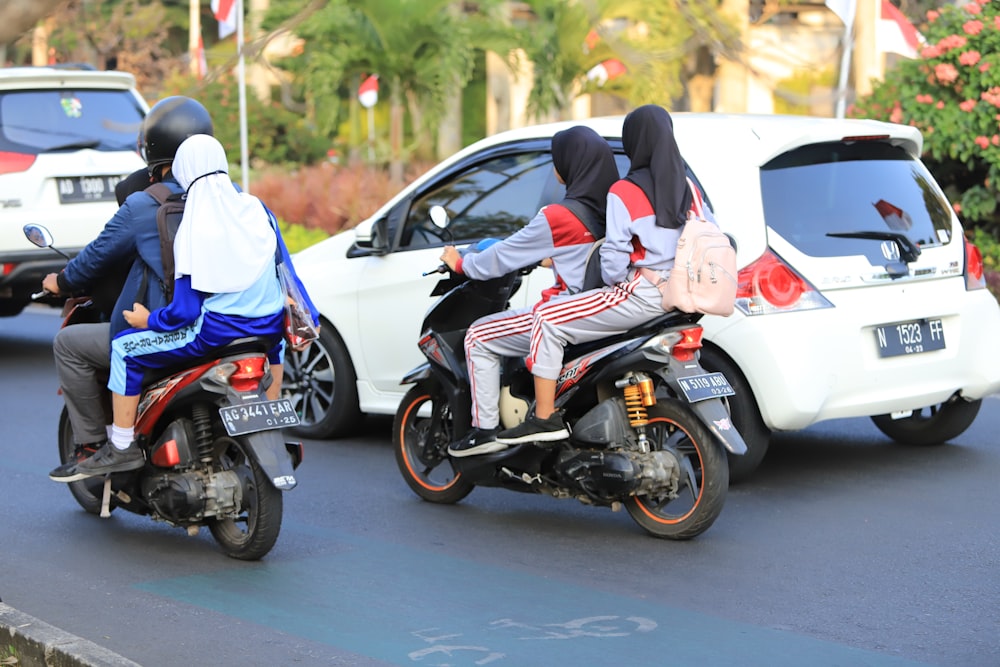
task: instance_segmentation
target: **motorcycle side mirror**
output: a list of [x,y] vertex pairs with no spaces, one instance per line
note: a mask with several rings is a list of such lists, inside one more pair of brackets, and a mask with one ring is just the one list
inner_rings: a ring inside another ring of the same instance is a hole
[[449,222],[449,216],[445,208],[439,205],[435,205],[430,208],[429,215],[432,221],[438,228],[445,229]]
[[23,226],[23,232],[26,237],[31,243],[40,248],[50,248],[53,244],[53,238],[49,230],[44,226],[33,224],[27,224]]

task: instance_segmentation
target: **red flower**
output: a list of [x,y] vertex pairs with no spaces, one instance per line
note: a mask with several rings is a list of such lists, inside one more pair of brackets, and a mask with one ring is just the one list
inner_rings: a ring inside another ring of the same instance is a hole
[[963,7],[972,14],[979,14],[982,10],[980,6],[977,2],[972,2]]
[[959,61],[961,65],[972,66],[979,62],[981,58],[981,54],[977,51],[965,51],[959,57]]
[[948,84],[953,83],[958,77],[958,72],[954,65],[947,63],[942,63],[935,66],[934,71],[937,79],[943,83]]
[[972,99],[968,99],[959,104],[960,110],[967,112],[971,112],[975,108],[977,101]]
[[963,29],[966,34],[971,35],[978,35],[982,31],[983,27],[982,21],[976,20],[972,20],[963,24]]
[[975,142],[981,149],[985,149],[989,147],[990,143],[990,139],[984,136],[976,136]]

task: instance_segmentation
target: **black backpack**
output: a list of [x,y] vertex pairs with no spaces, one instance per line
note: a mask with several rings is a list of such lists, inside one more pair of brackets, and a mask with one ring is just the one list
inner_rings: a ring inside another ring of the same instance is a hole
[[[184,193],[173,193],[164,183],[154,183],[145,189],[160,205],[157,211],[157,228],[159,236],[163,279],[161,283],[167,303],[172,301],[174,285],[174,240],[182,218],[186,200]],[[140,293],[140,297],[145,294],[145,276]]]
[[602,219],[590,208],[574,200],[565,200],[558,203],[566,208],[577,217],[592,234],[596,240],[587,255],[584,281],[580,291],[586,291],[604,286],[601,270],[599,249],[605,239],[606,221]]

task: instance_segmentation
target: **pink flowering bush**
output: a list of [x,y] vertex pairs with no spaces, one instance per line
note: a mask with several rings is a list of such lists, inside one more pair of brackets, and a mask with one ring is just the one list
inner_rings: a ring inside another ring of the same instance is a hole
[[965,4],[947,5],[927,12],[926,21],[917,26],[927,40],[918,59],[901,61],[894,69],[886,72],[884,81],[877,84],[871,95],[858,100],[851,110],[851,115],[905,123],[918,127],[924,136],[924,159],[969,227],[976,227],[998,239],[1000,231],[1000,0],[971,0]]

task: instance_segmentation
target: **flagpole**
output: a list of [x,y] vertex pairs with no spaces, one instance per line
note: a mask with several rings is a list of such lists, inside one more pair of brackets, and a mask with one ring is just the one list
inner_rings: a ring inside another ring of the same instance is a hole
[[845,117],[848,81],[851,65],[851,61],[854,44],[853,36],[857,4],[856,0],[847,0],[847,6],[841,9],[846,16],[840,16],[845,25],[842,49],[835,113],[836,118],[841,119]]
[[239,114],[242,182],[243,192],[249,192],[248,138],[247,125],[245,70],[244,54],[243,50],[244,40],[243,0],[237,0],[236,6],[237,22],[238,75],[239,99]]

